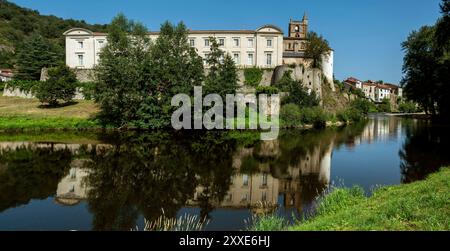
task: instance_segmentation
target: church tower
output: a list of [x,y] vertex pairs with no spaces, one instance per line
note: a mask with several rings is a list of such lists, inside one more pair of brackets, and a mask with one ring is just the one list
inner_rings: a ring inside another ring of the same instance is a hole
[[289,25],[289,37],[292,38],[306,39],[308,30],[308,18],[306,14],[306,12],[303,17],[302,21],[296,21],[291,19]]

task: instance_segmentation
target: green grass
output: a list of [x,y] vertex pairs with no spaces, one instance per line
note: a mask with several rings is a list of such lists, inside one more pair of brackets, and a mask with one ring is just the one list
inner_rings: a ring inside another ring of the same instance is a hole
[[249,231],[281,231],[285,229],[288,225],[288,221],[283,218],[277,216],[271,215],[267,215],[258,219],[254,219],[254,223],[252,225],[249,229]]
[[17,130],[22,130],[26,131],[35,130],[46,130],[50,129],[54,130],[73,129],[81,130],[88,129],[98,129],[102,127],[94,120],[87,119],[83,118],[69,118],[61,117],[37,118],[22,116],[18,116],[16,117],[0,117],[0,131]]
[[43,107],[37,99],[30,99],[14,97],[5,97],[0,95],[0,131],[9,131],[22,130],[26,131],[39,130],[43,130],[82,129],[94,129],[101,128],[97,121],[93,119],[99,110],[97,106],[91,101],[77,101],[70,105],[51,108]]
[[[361,231],[371,230],[386,231],[433,231],[450,230],[450,168],[443,168],[440,172],[430,175],[426,180],[408,184],[383,187],[375,190],[371,197],[366,197],[361,188],[339,188],[324,196],[320,201],[315,215],[307,221],[298,222],[294,225],[283,229],[298,231],[350,231],[354,230]],[[272,229],[263,230],[280,230],[275,223],[279,220],[269,218],[264,222],[258,222],[262,226],[276,226]]]

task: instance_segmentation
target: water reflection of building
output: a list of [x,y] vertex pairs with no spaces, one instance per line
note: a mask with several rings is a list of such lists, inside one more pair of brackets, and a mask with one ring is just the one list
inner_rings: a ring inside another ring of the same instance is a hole
[[[331,144],[324,146],[316,146],[311,150],[304,154],[299,153],[298,162],[287,166],[286,170],[280,171],[275,164],[270,167],[269,163],[257,163],[257,172],[250,174],[242,174],[243,163],[246,158],[255,154],[255,148],[244,148],[239,150],[234,159],[234,165],[237,174],[232,177],[232,183],[224,200],[217,203],[216,207],[229,208],[255,208],[259,206],[262,201],[265,205],[274,206],[278,205],[287,208],[292,208],[301,209],[305,203],[309,203],[313,200],[327,187],[330,182],[331,158],[333,146]],[[262,143],[256,154],[260,157],[266,159],[271,157],[276,159],[280,153],[279,146],[276,142],[267,141]],[[203,190],[200,186],[190,203],[191,205],[195,205]]]
[[[221,201],[211,202],[215,208],[256,208],[261,202],[273,206],[277,205],[289,208],[301,209],[305,203],[311,202],[330,182],[331,157],[333,146],[331,142],[324,144],[318,144],[309,148],[305,152],[293,152],[295,161],[288,160],[289,164],[283,167],[275,161],[282,157],[282,152],[278,141],[264,141],[256,148],[241,148],[235,154],[233,160],[234,174],[231,178],[231,184],[225,197]],[[87,160],[74,160],[68,175],[59,182],[55,199],[57,203],[65,205],[74,205],[87,198],[88,187],[84,181],[89,172],[84,166]],[[198,206],[203,192],[204,188],[199,186],[188,202],[188,206]],[[246,162],[250,159],[254,166],[249,168]],[[292,154],[288,153],[290,159]]]
[[88,187],[83,179],[89,175],[88,169],[84,169],[84,164],[90,160],[77,159],[72,161],[70,170],[68,175],[66,176],[59,182],[55,199],[55,201],[59,204],[70,206],[78,204],[82,200],[87,198]]
[[383,141],[391,139],[398,137],[402,134],[402,120],[394,116],[377,116],[370,120],[364,129],[360,137],[355,138],[355,144],[358,145],[365,142],[370,144],[375,141]]
[[300,210],[304,204],[312,201],[327,187],[330,182],[331,165],[332,145],[324,147],[324,151],[322,154],[322,148],[319,146],[315,148],[312,152],[307,154],[296,166],[289,167],[289,175],[285,176],[280,179],[279,194],[282,198],[284,208],[295,208]]

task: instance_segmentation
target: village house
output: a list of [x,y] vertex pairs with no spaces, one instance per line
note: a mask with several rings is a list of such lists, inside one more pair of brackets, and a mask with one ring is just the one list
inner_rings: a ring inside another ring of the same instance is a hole
[[398,97],[402,97],[403,93],[401,88],[397,85],[392,84],[388,83],[385,84],[380,82],[376,82],[369,80],[364,82],[353,77],[351,77],[343,81],[344,86],[347,90],[350,89],[360,89],[364,93],[365,97],[373,102],[377,102],[378,103],[383,101],[383,99],[391,99],[392,96]]
[[[210,37],[215,37],[221,49],[232,57],[239,68],[255,67],[266,68],[274,68],[281,65],[294,64],[305,64],[308,60],[305,56],[306,44],[307,46],[308,19],[305,14],[302,21],[291,20],[289,24],[289,32],[287,37],[283,37],[283,31],[279,28],[273,25],[264,25],[254,30],[189,30],[188,39],[188,43],[197,50],[198,54],[204,59],[209,55],[211,46]],[[95,32],[81,28],[73,28],[64,33],[66,45],[66,63],[70,68],[77,69],[93,69],[100,61],[99,55],[101,50],[107,43],[107,34]],[[322,72],[331,84],[333,80],[333,50],[329,54],[323,57]],[[155,40],[159,36],[159,32],[149,32],[150,39]]]
[[0,82],[6,82],[12,80],[13,76],[13,74],[12,69],[0,69]]

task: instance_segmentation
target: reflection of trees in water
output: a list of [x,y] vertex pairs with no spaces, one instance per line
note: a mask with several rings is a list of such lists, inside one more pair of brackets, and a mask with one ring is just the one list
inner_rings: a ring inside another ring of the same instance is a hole
[[163,209],[166,217],[175,217],[177,212],[194,195],[196,187],[200,186],[204,188],[198,199],[202,210],[201,216],[207,216],[212,209],[212,202],[223,199],[230,184],[230,177],[232,172],[231,155],[234,150],[232,142],[227,142],[213,133],[207,133],[203,135],[179,135],[165,134],[153,135],[151,139],[146,136],[117,139],[112,149],[105,149],[100,152],[93,152],[91,157],[90,174],[87,179],[90,190],[88,198],[90,211],[95,215],[93,225],[95,230],[108,229],[128,229],[134,227],[140,211],[150,221],[160,216]]
[[311,201],[315,194],[322,191],[327,182],[322,182],[316,173],[296,171],[296,177],[292,177],[292,167],[300,167],[300,163],[305,160],[307,155],[311,156],[317,153],[322,156],[334,145],[356,135],[358,131],[353,126],[346,129],[331,129],[319,131],[283,131],[278,141],[268,142],[256,142],[253,147],[242,148],[242,144],[249,145],[248,138],[234,139],[225,132],[154,133],[150,134],[111,134],[97,135],[102,145],[71,145],[72,149],[64,148],[64,143],[57,149],[50,147],[21,147],[11,150],[3,150],[0,154],[0,211],[16,206],[28,203],[31,199],[44,199],[54,195],[60,181],[67,175],[74,159],[91,160],[81,162],[84,166],[73,167],[84,169],[88,175],[83,180],[87,188],[87,198],[89,210],[93,215],[93,230],[126,230],[135,227],[137,218],[142,214],[150,221],[159,218],[163,209],[166,217],[174,217],[180,209],[194,200],[196,205],[201,209],[201,217],[208,217],[209,213],[222,202],[230,190],[232,177],[237,175],[234,166],[238,152],[247,151],[251,155],[242,155],[240,173],[271,173],[275,179],[291,181],[295,191],[298,202]]
[[28,146],[24,146],[12,149],[3,149],[0,155],[0,212],[12,207],[15,207],[26,204],[33,199],[45,199],[55,194],[59,181],[67,174],[72,158],[72,152],[68,149],[54,149],[51,144],[47,148],[33,148]]
[[425,121],[417,121],[415,125],[410,123],[406,130],[406,139],[402,149],[399,153],[401,159],[401,163],[400,167],[402,175],[402,183],[408,183],[424,179],[427,175],[436,171],[442,167],[450,164],[450,157],[449,153],[450,145],[450,135],[449,128],[444,126],[431,126]]

